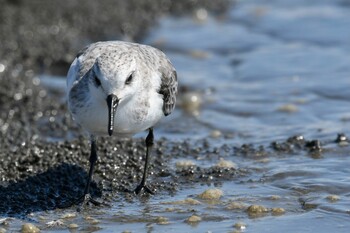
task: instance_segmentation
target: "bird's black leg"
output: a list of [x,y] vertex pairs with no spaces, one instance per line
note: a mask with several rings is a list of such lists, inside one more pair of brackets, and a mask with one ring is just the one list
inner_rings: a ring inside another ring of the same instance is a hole
[[91,203],[95,205],[100,205],[101,203],[93,199],[92,198],[90,194],[90,186],[92,178],[94,167],[95,164],[98,158],[97,154],[96,139],[93,137],[91,137],[91,151],[89,160],[90,164],[90,167],[87,182],[85,188],[84,193],[82,197],[78,199],[78,202],[80,202],[82,198],[83,200],[83,204],[81,205],[84,205],[90,202]]
[[145,143],[146,141],[146,156],[144,170],[143,176],[141,182],[134,191],[137,195],[138,194],[143,190],[148,193],[153,194],[155,194],[147,187],[146,183],[148,174],[148,167],[150,156],[151,151],[154,144],[154,141],[153,128],[149,128],[149,132],[147,137],[146,138]]

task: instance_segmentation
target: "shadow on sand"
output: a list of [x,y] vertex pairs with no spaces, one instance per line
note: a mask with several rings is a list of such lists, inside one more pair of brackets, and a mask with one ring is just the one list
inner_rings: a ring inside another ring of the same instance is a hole
[[[0,216],[17,217],[25,215],[32,212],[51,210],[58,208],[66,208],[71,206],[82,196],[85,185],[87,174],[85,170],[78,166],[64,163],[42,173],[31,176],[22,181],[15,182],[15,181],[10,182],[5,186],[0,186]],[[101,189],[93,182],[91,185],[91,193],[93,197],[101,197],[102,193]]]

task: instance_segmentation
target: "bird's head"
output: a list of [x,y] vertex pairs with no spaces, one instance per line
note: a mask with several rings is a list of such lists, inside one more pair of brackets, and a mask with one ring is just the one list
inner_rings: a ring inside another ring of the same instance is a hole
[[137,92],[139,84],[135,64],[132,59],[128,62],[122,63],[114,62],[105,57],[100,56],[96,60],[93,66],[90,71],[90,77],[89,86],[90,91],[94,97],[103,104],[103,102],[107,105],[108,109],[108,134],[111,136],[113,132],[115,114],[117,110],[118,106],[125,104],[130,100],[133,95]]

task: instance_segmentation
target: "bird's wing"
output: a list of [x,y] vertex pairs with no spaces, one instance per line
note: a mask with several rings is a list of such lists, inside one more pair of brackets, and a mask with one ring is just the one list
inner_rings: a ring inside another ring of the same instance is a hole
[[77,55],[75,59],[72,63],[68,71],[67,76],[67,86],[68,92],[72,87],[75,81],[79,80],[81,77],[81,63],[79,58],[80,58],[82,54],[84,54],[88,47],[86,47],[80,51]]
[[161,83],[160,88],[158,92],[163,95],[163,111],[165,116],[169,115],[175,107],[176,101],[177,88],[178,84],[177,79],[177,75],[176,71],[173,67],[169,61],[167,61],[167,65],[166,66],[159,69],[159,70],[161,74]]

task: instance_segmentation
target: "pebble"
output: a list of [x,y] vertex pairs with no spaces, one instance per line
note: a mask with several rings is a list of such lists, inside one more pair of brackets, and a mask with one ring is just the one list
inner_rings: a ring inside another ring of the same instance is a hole
[[63,224],[65,223],[61,220],[53,220],[51,221],[46,223],[46,226],[49,227],[57,227],[65,225]]
[[168,204],[183,205],[198,205],[202,204],[201,202],[195,199],[191,198],[185,198],[187,199],[177,201],[167,202],[162,202],[162,204]]
[[197,9],[194,13],[194,16],[197,21],[202,22],[206,21],[208,17],[208,12],[207,10],[203,8],[201,8]]
[[188,168],[186,167],[196,166],[194,162],[190,160],[179,160],[181,161],[177,161],[175,165],[177,169]]
[[1,219],[0,220],[0,224],[3,226],[9,226],[10,223],[8,222],[12,219],[8,218],[3,218]]
[[241,230],[245,230],[246,228],[246,224],[242,222],[238,222],[234,224],[234,227],[237,229]]
[[65,213],[65,214],[61,216],[62,219],[73,218],[75,218],[77,216],[76,213]]
[[209,189],[198,195],[199,198],[206,200],[217,200],[221,198],[223,194],[223,191],[219,189]]
[[165,225],[169,224],[169,222],[168,218],[160,216],[156,218],[156,220],[157,224],[161,225]]
[[201,221],[203,219],[201,217],[196,215],[193,215],[191,216],[187,219],[186,220],[187,223],[197,223]]
[[193,92],[189,92],[182,95],[182,106],[185,111],[196,116],[200,115],[199,114],[199,110],[202,102],[202,98],[200,94],[198,93]]
[[[177,210],[178,209],[176,209],[172,207],[168,207],[167,209],[166,207],[164,211],[167,212],[173,212]],[[161,203],[164,204],[169,204],[167,203]]]
[[269,163],[271,160],[268,158],[264,158],[256,160],[256,162],[261,163]]
[[219,130],[213,130],[212,132],[211,130],[210,137],[214,138],[218,138],[222,136],[222,132]]
[[6,231],[6,229],[1,227],[0,228],[0,233],[5,233]]
[[216,163],[216,167],[225,168],[236,168],[237,166],[234,162],[227,160],[225,160],[221,158],[217,164]]
[[75,229],[79,227],[80,226],[74,223],[72,223],[68,225],[68,228],[71,229]]
[[39,220],[43,220],[44,221],[48,219],[46,216],[41,215],[39,216],[38,217]]
[[252,205],[247,208],[247,211],[250,216],[251,215],[257,215],[257,216],[265,214],[269,211],[268,210],[266,207],[259,205]]
[[198,59],[207,59],[209,57],[209,53],[205,51],[201,50],[191,50],[189,53],[193,58]]
[[268,198],[271,200],[280,200],[281,197],[277,195],[272,195]]
[[308,203],[306,202],[302,204],[302,208],[305,210],[309,210],[316,209],[318,206],[318,204],[312,203]]
[[349,142],[345,141],[342,141],[337,144],[340,146],[345,147],[349,145]]
[[246,209],[247,207],[247,205],[241,202],[232,202],[230,203],[226,206],[227,211],[228,210],[239,210]]
[[85,217],[85,221],[86,220],[91,224],[95,225],[99,223],[100,221],[90,216],[86,216],[88,217]]
[[273,215],[283,215],[285,213],[285,209],[284,208],[276,207],[277,208],[272,208],[271,212],[272,212]]
[[33,224],[29,223],[26,223],[22,225],[21,233],[36,233],[40,232],[40,229]]
[[281,106],[277,109],[279,110],[277,111],[289,113],[293,113],[298,111],[298,107],[296,105],[292,104],[286,104]]
[[337,195],[330,195],[326,197],[328,201],[333,202],[335,202],[339,200],[341,198]]
[[299,104],[305,104],[309,101],[306,99],[299,98],[301,99],[296,99],[294,102],[294,103]]

